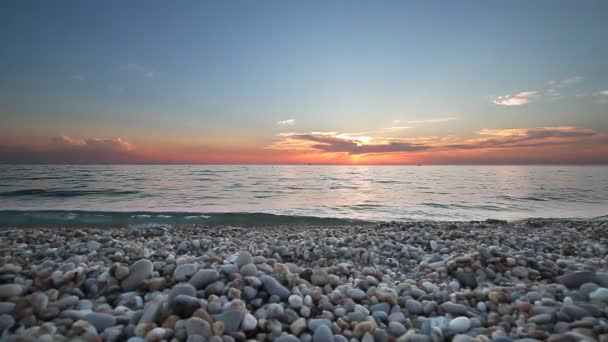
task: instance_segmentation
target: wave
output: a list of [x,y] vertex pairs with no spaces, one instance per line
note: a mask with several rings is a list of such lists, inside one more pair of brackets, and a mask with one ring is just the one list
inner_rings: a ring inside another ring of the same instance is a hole
[[110,189],[102,190],[70,190],[36,189],[24,189],[20,190],[0,192],[0,197],[20,197],[24,196],[35,197],[73,197],[93,195],[100,195],[115,196],[139,194],[139,191],[129,190],[114,190]]
[[236,226],[341,226],[353,224],[366,225],[373,224],[376,222],[360,220],[312,216],[282,215],[258,212],[226,212],[208,213],[186,212],[153,212],[139,211],[127,212],[105,211],[57,210],[34,210],[30,211],[18,210],[2,210],[0,214],[0,227],[7,228],[77,227],[81,228],[92,227],[113,227],[144,228],[168,225],[176,226],[183,225]]

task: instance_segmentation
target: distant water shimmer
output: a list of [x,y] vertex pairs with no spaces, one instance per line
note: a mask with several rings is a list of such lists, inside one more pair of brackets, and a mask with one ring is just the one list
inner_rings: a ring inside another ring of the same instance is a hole
[[175,223],[244,224],[287,223],[336,224],[350,220],[379,221],[428,219],[433,220],[483,220],[489,218],[512,220],[533,217],[558,218],[590,218],[608,214],[608,166],[286,166],[142,166],[138,165],[48,166],[0,165],[0,226],[31,225],[117,225],[144,226]]

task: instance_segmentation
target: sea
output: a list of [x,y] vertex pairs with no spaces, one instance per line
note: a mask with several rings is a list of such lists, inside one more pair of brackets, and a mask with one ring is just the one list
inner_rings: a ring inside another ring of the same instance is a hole
[[113,226],[148,227],[185,224],[262,225],[288,224],[335,225],[357,222],[361,223],[417,220],[468,221],[492,219],[513,220],[532,218],[565,218],[592,219],[608,215],[608,166],[391,166],[239,165],[0,165],[0,227],[81,226]]

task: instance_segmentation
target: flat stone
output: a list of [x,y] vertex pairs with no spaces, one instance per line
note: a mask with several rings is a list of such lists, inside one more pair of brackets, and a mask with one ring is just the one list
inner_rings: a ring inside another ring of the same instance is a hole
[[244,314],[242,311],[234,309],[229,309],[220,314],[215,316],[216,319],[224,324],[224,328],[226,332],[234,332],[238,331],[242,321]]
[[424,311],[424,309],[422,305],[419,301],[412,299],[408,299],[406,302],[406,307],[409,313],[415,315],[421,315]]
[[243,319],[241,323],[241,329],[245,331],[251,331],[256,329],[257,327],[257,319],[250,313],[246,313],[243,318]]
[[449,328],[453,331],[457,333],[460,333],[465,332],[470,329],[471,325],[471,320],[467,317],[459,317],[452,319],[449,323]]
[[210,269],[204,269],[198,271],[189,281],[191,285],[192,285],[197,289],[201,289],[219,279],[219,274],[216,270]]
[[286,300],[291,294],[290,290],[289,290],[282,285],[274,278],[270,276],[266,275],[262,275],[260,278],[265,289],[270,295],[274,295],[278,296],[281,300]]
[[398,337],[404,335],[407,331],[406,327],[402,324],[398,322],[393,321],[388,323],[388,332],[392,335],[396,337]]
[[0,333],[4,332],[4,331],[9,329],[14,326],[15,322],[15,319],[10,315],[6,314],[2,314],[1,316],[0,314]]
[[450,302],[446,302],[440,305],[440,307],[446,312],[451,314],[455,316],[462,315],[466,315],[468,311],[467,307],[461,304],[454,303]]
[[87,321],[94,326],[99,333],[103,332],[106,329],[112,327],[116,325],[116,320],[113,316],[103,313],[93,312],[84,316],[84,320]]
[[174,271],[173,276],[174,281],[181,282],[186,281],[197,272],[197,266],[198,265],[189,263],[190,264],[182,264],[176,267]]
[[255,264],[250,263],[241,267],[239,271],[242,275],[246,277],[249,276],[256,276],[257,274],[257,268],[255,265]]
[[182,317],[191,317],[196,310],[200,308],[200,303],[198,298],[182,294],[180,294],[175,297],[174,308],[174,313]]
[[550,323],[552,320],[552,315],[548,314],[544,313],[546,314],[542,314],[530,317],[531,318],[528,318],[527,322],[539,324],[543,324]]
[[331,327],[332,323],[331,321],[327,319],[318,318],[316,319],[310,319],[308,322],[308,329],[313,332],[315,332],[319,327],[324,326]]
[[589,294],[589,298],[592,300],[596,300],[601,301],[608,302],[608,288],[599,288]]
[[141,317],[139,323],[152,323],[157,321],[160,317],[162,306],[165,300],[165,296],[157,296],[152,300],[145,304],[142,316]]
[[24,287],[18,284],[3,284],[5,285],[0,285],[0,299],[7,299],[13,297],[20,296],[24,291]]
[[289,328],[291,332],[297,336],[299,336],[306,329],[307,325],[306,319],[302,317],[301,317],[292,322],[292,323]]
[[175,305],[175,300],[178,295],[184,295],[192,297],[196,297],[197,293],[195,288],[191,285],[188,283],[181,283],[176,285],[170,290],[168,299],[169,305],[173,310]]
[[244,266],[253,263],[253,259],[252,254],[246,251],[243,251],[238,254],[236,264],[239,270],[240,269]]
[[363,291],[359,289],[355,288],[351,289],[350,288],[347,292],[347,295],[354,300],[359,301],[363,300],[363,299],[367,298],[367,294]]
[[562,276],[557,279],[559,283],[569,288],[575,289],[586,283],[593,282],[596,280],[595,273],[590,271],[576,271],[578,272],[573,272]]
[[206,321],[198,317],[192,317],[185,321],[185,326],[188,336],[198,335],[209,338],[212,336],[212,332],[210,324]]
[[121,288],[125,291],[132,291],[136,289],[139,284],[152,275],[153,269],[153,265],[151,261],[146,259],[140,259],[131,265],[128,276],[124,278],[121,282]]
[[333,342],[334,340],[333,334],[331,330],[328,326],[322,324],[319,328],[314,331],[312,342]]
[[314,269],[311,275],[311,282],[312,284],[318,286],[322,286],[320,287],[327,285],[329,282],[329,277],[326,271],[319,269]]

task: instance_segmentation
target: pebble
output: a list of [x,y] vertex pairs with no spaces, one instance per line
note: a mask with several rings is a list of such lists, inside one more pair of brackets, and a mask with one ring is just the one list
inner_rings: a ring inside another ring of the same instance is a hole
[[3,285],[0,285],[0,299],[2,300],[17,296],[20,296],[24,291],[23,286],[22,286],[18,284],[7,284]]
[[243,318],[242,322],[241,323],[241,328],[245,331],[251,331],[256,329],[258,321],[257,320],[252,314],[248,313],[246,313]]
[[594,282],[596,278],[594,272],[586,271],[579,271],[575,272],[569,273],[558,278],[558,282],[563,285],[569,288],[578,288],[585,283]]
[[607,222],[555,220],[546,221],[524,220],[512,222],[427,222],[381,223],[374,226],[287,228],[281,230],[261,227],[209,229],[201,227],[87,230],[86,234],[70,228],[60,234],[45,229],[0,231],[0,250],[3,260],[0,270],[0,334],[3,340],[25,340],[32,334],[40,342],[72,339],[113,341],[208,341],[213,342],[254,340],[303,341],[476,341],[530,339],[553,341],[576,339],[601,340],[607,332],[605,316],[608,311],[608,277],[606,260]]
[[191,285],[192,285],[197,289],[201,289],[219,279],[219,274],[216,270],[210,269],[204,269],[198,271],[189,281]]
[[129,270],[129,274],[121,281],[121,286],[124,291],[132,291],[143,281],[151,276],[153,269],[153,265],[151,261],[146,259],[140,259],[131,265]]
[[197,272],[197,266],[194,264],[182,264],[178,266],[177,266],[174,271],[173,276],[174,281],[181,282],[186,281]]
[[239,253],[237,259],[237,265],[238,269],[240,269],[246,265],[251,264],[253,263],[253,259],[252,254],[246,251],[243,251]]
[[419,315],[423,313],[424,313],[424,309],[422,305],[419,301],[412,299],[408,299],[406,302],[406,307],[409,313],[413,315]]
[[367,294],[363,291],[355,288],[353,289],[348,290],[347,295],[351,298],[356,301],[360,301],[366,298],[367,296]]
[[274,295],[284,300],[288,298],[292,294],[289,290],[279,283],[275,278],[266,275],[262,275],[260,279],[263,285],[266,290],[270,295]]
[[116,325],[116,320],[112,315],[101,313],[93,312],[84,316],[84,320],[87,321],[93,325],[99,333],[103,332],[106,329],[112,327]]
[[320,325],[314,332],[312,341],[315,342],[333,342],[334,340],[333,334],[331,330],[328,326],[324,325]]
[[608,302],[608,288],[599,288],[589,294],[589,298],[593,300]]
[[216,319],[224,324],[224,328],[226,332],[236,332],[239,328],[243,319],[244,315],[242,311],[233,309],[229,309],[220,314],[216,316]]
[[194,335],[199,335],[208,338],[212,336],[211,326],[208,322],[198,317],[191,317],[185,321],[185,328],[189,336]]
[[470,329],[471,325],[471,320],[467,317],[459,317],[452,319],[449,323],[449,328],[453,331],[457,333],[460,333],[465,332]]
[[404,325],[398,322],[393,321],[388,323],[388,332],[392,335],[396,337],[398,337],[404,335],[407,331],[407,330]]

